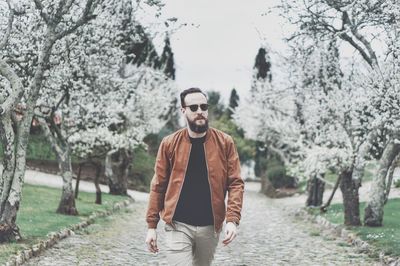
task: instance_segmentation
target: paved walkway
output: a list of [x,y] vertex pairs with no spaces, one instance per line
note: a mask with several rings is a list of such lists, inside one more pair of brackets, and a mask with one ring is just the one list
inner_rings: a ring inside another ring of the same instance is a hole
[[[58,188],[62,188],[62,184],[63,182],[61,176],[40,172],[33,170],[26,170],[25,175],[25,182],[30,184],[39,185],[44,185],[50,187]],[[96,192],[95,186],[93,182],[90,182],[82,180],[79,183],[79,191],[92,192]],[[137,201],[148,201],[148,193],[141,192],[132,190],[128,190],[128,194],[133,197]],[[104,193],[109,193],[109,187],[105,185],[100,185],[101,191]],[[76,181],[74,178],[73,183],[73,188],[75,188]],[[1,165],[0,168],[1,171]]]
[[[351,247],[340,241],[327,236],[322,236],[310,225],[298,220],[287,214],[289,209],[304,203],[301,198],[293,198],[289,201],[275,200],[269,199],[258,193],[258,184],[248,183],[246,187],[242,222],[240,228],[239,235],[231,245],[226,247],[220,246],[218,247],[214,265],[379,265],[363,254],[359,254]],[[167,265],[163,248],[164,241],[163,224],[159,224],[159,243],[160,251],[156,256],[147,252],[144,242],[146,227],[144,219],[147,204],[143,197],[130,206],[127,211],[110,217],[103,227],[95,224],[89,227],[90,234],[81,233],[70,237],[62,241],[39,257],[29,261],[26,265],[163,265]]]

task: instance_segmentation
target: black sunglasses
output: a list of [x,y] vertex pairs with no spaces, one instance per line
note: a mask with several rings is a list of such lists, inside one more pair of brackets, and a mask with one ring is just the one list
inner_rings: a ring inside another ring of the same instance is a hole
[[196,104],[192,104],[194,105],[190,105],[184,106],[184,108],[189,107],[192,112],[196,112],[200,106],[200,108],[203,112],[204,111],[208,110],[208,104],[202,104],[198,105]]

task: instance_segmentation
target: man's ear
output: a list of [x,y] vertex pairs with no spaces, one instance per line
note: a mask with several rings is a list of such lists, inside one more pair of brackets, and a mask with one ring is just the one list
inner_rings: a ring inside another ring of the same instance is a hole
[[185,114],[185,110],[186,112],[185,108],[181,107],[180,110],[182,114]]

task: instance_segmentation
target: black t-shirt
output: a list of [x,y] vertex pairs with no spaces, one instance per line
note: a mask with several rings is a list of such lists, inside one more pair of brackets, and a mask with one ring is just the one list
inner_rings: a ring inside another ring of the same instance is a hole
[[198,226],[205,226],[214,224],[212,211],[211,200],[210,187],[208,179],[208,171],[205,156],[204,145],[205,137],[200,138],[190,138],[192,145],[191,151],[184,182],[177,205],[173,219],[188,224]]

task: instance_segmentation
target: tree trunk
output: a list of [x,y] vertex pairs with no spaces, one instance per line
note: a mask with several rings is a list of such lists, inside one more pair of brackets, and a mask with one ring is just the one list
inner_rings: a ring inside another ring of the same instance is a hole
[[313,178],[308,180],[307,186],[308,198],[307,196],[306,206],[321,206],[323,201],[323,195],[325,187],[325,183],[321,180],[316,177],[318,176],[314,176]]
[[0,210],[3,210],[5,207],[6,201],[10,191],[14,173],[15,169],[15,155],[14,151],[15,143],[15,138],[14,133],[11,122],[11,117],[1,119],[3,120],[0,123],[0,134],[3,146],[3,168],[1,177],[0,182],[0,189],[1,201]]
[[107,154],[106,159],[105,166],[106,168],[105,173],[108,180],[108,184],[110,189],[110,194],[115,195],[127,195],[127,182],[129,170],[130,163],[132,159],[130,152],[123,149],[116,151],[111,151]]
[[81,171],[84,164],[85,163],[80,163],[79,165],[78,174],[76,179],[75,192],[75,199],[79,198],[78,197],[79,191],[79,186],[81,175]]
[[393,181],[393,177],[395,169],[399,166],[400,160],[400,152],[396,157],[392,163],[392,164],[389,169],[388,178],[387,178],[388,180],[386,185],[385,194],[384,204],[386,204],[389,198],[389,196],[391,188]]
[[101,164],[96,164],[96,174],[95,179],[96,195],[96,199],[95,203],[98,204],[102,204],[102,194],[101,189],[99,183],[100,176],[101,172]]
[[383,222],[384,206],[385,198],[386,178],[388,175],[388,171],[394,160],[400,151],[400,145],[390,141],[384,150],[379,164],[379,169],[378,173],[375,177],[371,186],[370,195],[369,200],[365,209],[364,221],[364,225],[369,226],[382,226]]
[[75,205],[75,201],[74,194],[72,186],[73,175],[70,155],[67,147],[63,156],[57,156],[59,161],[59,166],[61,173],[63,181],[62,193],[60,202],[58,207],[57,212],[58,213],[69,215],[79,215]]
[[15,135],[12,126],[11,117],[7,113],[8,117],[3,117],[0,122],[0,134],[3,147],[3,167],[0,182],[1,201],[0,210],[1,217],[0,218],[0,243],[8,242],[21,239],[18,226],[15,223],[19,207],[20,199],[17,197],[10,197],[16,169],[16,164],[14,148],[15,146]]
[[261,159],[260,151],[257,149],[258,152],[256,158],[256,163],[254,167],[257,174],[261,179],[261,184],[260,193],[261,193],[267,196],[267,197],[274,198],[276,197],[276,190],[267,176],[266,166],[265,160],[263,164]]
[[359,179],[355,180],[352,179],[352,169],[346,169],[340,173],[340,180],[341,178],[340,187],[343,196],[344,214],[344,224],[347,225],[357,226],[361,225],[359,205],[359,195],[358,191],[361,184]]
[[260,192],[267,196],[267,197],[272,198],[276,198],[276,190],[269,179],[267,175],[264,173],[261,178],[261,188]]
[[338,188],[341,181],[341,177],[343,176],[339,175],[333,189],[331,194],[327,202],[320,208],[321,212],[326,212],[331,203],[332,200]]
[[378,136],[378,131],[377,129],[373,129],[373,130],[369,132],[366,139],[360,146],[358,150],[357,155],[355,158],[352,176],[353,181],[357,179],[361,180],[364,175],[366,163],[367,163],[373,143],[377,138]]
[[21,239],[18,227],[16,224],[16,220],[22,195],[22,185],[24,180],[26,161],[26,152],[29,136],[29,131],[32,119],[33,108],[27,108],[25,115],[20,122],[16,123],[16,132],[14,132],[11,118],[12,114],[8,112],[2,115],[0,121],[0,129],[1,137],[4,149],[3,166],[3,170],[0,181],[1,200],[0,205],[0,242],[7,242]]
[[[35,105],[40,94],[40,89],[42,86],[44,72],[50,56],[55,41],[53,28],[48,27],[39,54],[37,65],[35,69],[34,75],[29,86],[29,90],[25,93],[26,105],[26,110],[22,110],[23,112],[22,120],[18,122],[15,117],[14,108],[24,92],[21,80],[13,70],[4,60],[0,59],[0,74],[8,80],[12,87],[13,97],[15,102],[9,105],[9,109],[0,110],[1,130],[5,135],[2,139],[5,149],[5,156],[2,163],[5,165],[0,181],[2,186],[0,208],[0,241],[5,241],[18,240],[20,237],[18,228],[15,223],[22,195],[22,185],[24,180],[26,161],[26,150],[28,143],[31,124]],[[16,133],[12,128],[12,120],[16,124]],[[15,154],[10,157],[10,153]]]
[[[57,213],[69,215],[79,215],[75,205],[75,197],[72,185],[73,178],[73,174],[71,162],[71,157],[69,145],[60,131],[58,134],[55,132],[53,133],[45,119],[39,117],[40,126],[41,126],[46,137],[50,143],[54,152],[55,152],[61,174],[63,180],[62,193],[59,205],[57,209]],[[53,128],[54,131],[58,130]]]

